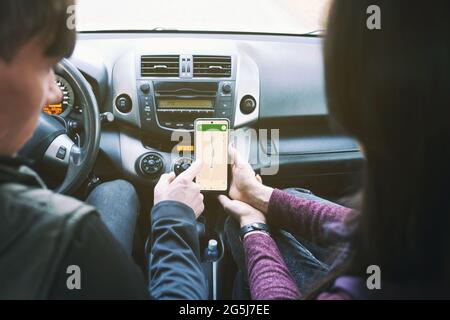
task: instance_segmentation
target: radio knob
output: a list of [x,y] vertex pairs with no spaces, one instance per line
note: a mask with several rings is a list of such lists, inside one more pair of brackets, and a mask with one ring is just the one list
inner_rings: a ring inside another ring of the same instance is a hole
[[144,83],[140,86],[140,90],[145,94],[148,94],[149,93],[151,88],[149,83]]
[[232,88],[231,84],[227,83],[225,83],[222,87],[222,92],[226,94],[230,94],[232,92]]

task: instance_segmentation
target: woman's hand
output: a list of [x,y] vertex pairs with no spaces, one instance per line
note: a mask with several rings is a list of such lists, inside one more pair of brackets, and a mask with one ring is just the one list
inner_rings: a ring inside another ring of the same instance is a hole
[[262,184],[262,180],[260,176],[256,175],[250,164],[242,158],[242,156],[232,147],[230,147],[231,156],[233,160],[232,173],[232,179],[230,187],[229,195],[231,199],[240,201],[246,203],[255,208],[256,208],[266,214],[268,210],[268,205],[273,189]]
[[225,211],[239,222],[241,227],[254,223],[266,223],[266,217],[262,212],[243,202],[238,200],[232,200],[227,197],[221,194],[218,198],[223,207]]
[[194,210],[195,216],[197,218],[201,215],[204,210],[204,196],[201,194],[199,185],[193,182],[193,179],[199,174],[202,165],[198,162],[194,162],[191,167],[176,177],[174,172],[162,175],[154,191],[154,205],[160,202],[169,200],[183,203],[190,207]]
[[249,193],[259,184],[261,184],[261,180],[258,179],[254,171],[248,162],[244,160],[237,150],[230,146],[230,153],[232,157],[233,161],[232,171],[233,177],[230,187],[230,191],[229,194],[232,199],[239,200],[245,202],[249,197]]

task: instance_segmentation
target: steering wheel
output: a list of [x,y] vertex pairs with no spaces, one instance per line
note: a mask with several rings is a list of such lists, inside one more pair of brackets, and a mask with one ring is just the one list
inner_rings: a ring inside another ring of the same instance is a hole
[[55,66],[55,73],[61,76],[69,81],[73,87],[74,91],[83,107],[83,125],[84,135],[83,144],[79,146],[67,135],[67,131],[65,125],[53,117],[42,112],[40,116],[38,126],[32,137],[27,143],[19,152],[20,156],[36,164],[41,163],[47,166],[54,166],[66,169],[65,177],[63,181],[55,190],[55,192],[65,194],[73,194],[81,185],[86,179],[93,168],[98,154],[100,139],[100,121],[98,104],[90,85],[77,68],[65,58]]

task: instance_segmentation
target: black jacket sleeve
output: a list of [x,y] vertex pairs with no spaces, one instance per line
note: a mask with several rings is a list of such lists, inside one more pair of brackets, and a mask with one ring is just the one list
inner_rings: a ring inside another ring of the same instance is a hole
[[[105,226],[97,215],[91,215],[83,219],[69,248],[60,266],[50,293],[49,299],[148,299],[149,297],[144,276],[141,271]],[[67,280],[71,274],[67,274],[67,268],[72,265],[79,266],[81,273],[81,289],[77,289],[69,290],[67,286]]]
[[196,229],[195,214],[191,208],[179,202],[169,201],[165,201],[158,204],[153,208],[151,220],[152,227],[150,261],[150,292],[155,299],[168,299],[172,300],[179,299],[205,300],[208,299],[208,292],[206,280],[200,262],[200,250],[198,233]]

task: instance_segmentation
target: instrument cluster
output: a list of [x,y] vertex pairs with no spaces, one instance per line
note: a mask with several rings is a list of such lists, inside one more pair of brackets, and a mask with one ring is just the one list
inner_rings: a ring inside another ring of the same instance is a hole
[[59,103],[53,104],[49,104],[44,106],[42,111],[47,114],[65,117],[71,114],[78,115],[82,114],[83,109],[78,103],[77,98],[76,100],[75,92],[71,84],[64,78],[59,75],[56,75],[56,83],[62,93],[63,98]]

